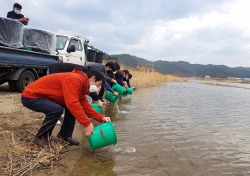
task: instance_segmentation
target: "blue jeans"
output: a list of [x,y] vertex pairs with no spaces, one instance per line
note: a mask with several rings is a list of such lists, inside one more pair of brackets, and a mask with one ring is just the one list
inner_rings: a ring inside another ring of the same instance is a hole
[[48,100],[44,98],[26,98],[22,96],[21,100],[23,105],[29,109],[30,109],[37,112],[41,112],[45,114],[45,118],[43,123],[36,135],[36,137],[39,137],[46,136],[50,137],[55,126],[57,122],[60,118],[63,113],[63,112],[65,108],[65,114],[63,124],[59,133],[62,137],[72,137],[73,132],[75,123],[75,119],[74,117],[67,108],[62,105],[56,103],[52,101]]

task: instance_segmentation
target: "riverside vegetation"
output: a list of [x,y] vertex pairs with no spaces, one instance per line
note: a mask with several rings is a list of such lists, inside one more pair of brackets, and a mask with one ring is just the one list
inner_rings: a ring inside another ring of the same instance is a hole
[[[160,73],[155,71],[152,67],[139,66],[136,68],[127,68],[129,71],[133,76],[131,80],[131,85],[136,88],[145,88],[154,86],[158,85],[162,83],[171,82],[180,82],[188,80],[185,78],[175,76],[171,75],[164,75]],[[125,67],[126,66],[122,65],[121,68],[124,69]]]

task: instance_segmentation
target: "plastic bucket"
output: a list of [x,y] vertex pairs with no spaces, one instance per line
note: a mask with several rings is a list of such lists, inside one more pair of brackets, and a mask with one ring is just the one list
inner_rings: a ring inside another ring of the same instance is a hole
[[122,96],[125,97],[129,94],[127,91],[123,93]]
[[118,143],[117,142],[117,138],[115,129],[112,123],[110,122],[106,122],[108,123],[104,123],[95,127],[94,128],[94,134],[90,134],[92,135],[88,138],[88,142],[91,148],[92,149],[96,149],[110,145]]
[[133,88],[126,88],[126,91],[121,95],[124,97],[126,97],[129,93],[131,95],[133,92]]
[[121,85],[117,84],[114,84],[112,87],[112,89],[116,92],[117,92],[122,95],[124,93],[124,89]]
[[116,96],[112,93],[108,91],[107,91],[105,95],[105,99],[109,100],[110,102],[115,103],[118,101],[118,96]]
[[103,112],[102,108],[98,106],[99,105],[94,103],[90,105],[94,108],[95,112],[96,111],[102,114],[103,114]]
[[126,88],[126,92],[131,95],[133,92],[133,88]]

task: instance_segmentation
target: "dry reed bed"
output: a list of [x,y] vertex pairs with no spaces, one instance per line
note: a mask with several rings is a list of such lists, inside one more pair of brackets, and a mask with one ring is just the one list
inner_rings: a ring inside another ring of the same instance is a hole
[[[50,169],[51,173],[53,173],[53,168],[57,167],[62,165],[58,162],[63,153],[68,152],[63,150],[68,144],[57,138],[52,139],[49,146],[43,149],[39,148],[33,143],[34,135],[38,128],[38,126],[34,124],[24,127],[23,131],[19,131],[19,134],[16,134],[12,131],[0,131],[0,137],[2,148],[0,158],[0,169],[1,167],[0,174],[2,176],[19,176],[26,175],[31,172],[35,169]],[[32,131],[26,129],[31,129],[31,125],[33,129]]]
[[[162,83],[171,82],[182,82],[187,80],[187,79],[171,75],[164,75],[158,72],[157,72],[153,69],[150,67],[140,66],[136,68],[128,68],[129,71],[133,76],[131,80],[131,86],[134,87],[138,88],[139,87],[144,87],[144,88],[148,87],[152,87],[158,85]],[[120,68],[125,69],[125,65]]]

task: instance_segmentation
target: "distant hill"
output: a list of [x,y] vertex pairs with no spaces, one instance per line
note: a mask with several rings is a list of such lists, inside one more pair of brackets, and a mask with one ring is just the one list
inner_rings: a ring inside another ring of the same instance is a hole
[[119,54],[117,55],[110,55],[110,59],[115,60],[116,60],[120,63],[122,63],[127,66],[135,68],[135,67],[143,65],[144,66],[151,66],[157,71],[163,74],[170,74],[178,76],[189,77],[195,76],[196,77],[203,77],[206,75],[208,75],[212,77],[218,77],[222,78],[231,77],[246,78],[250,78],[250,68],[248,67],[228,67],[224,65],[216,65],[208,64],[210,65],[195,64],[191,64],[188,62],[182,61],[172,62],[159,60],[154,62],[141,58],[127,54]]

